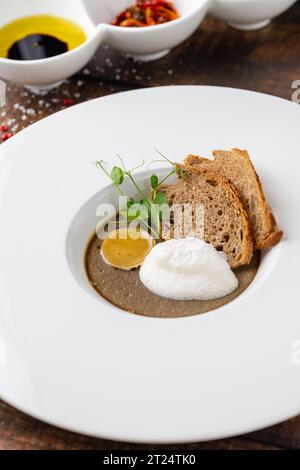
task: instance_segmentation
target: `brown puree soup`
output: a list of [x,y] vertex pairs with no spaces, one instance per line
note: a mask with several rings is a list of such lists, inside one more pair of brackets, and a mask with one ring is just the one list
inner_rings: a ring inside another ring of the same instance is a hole
[[107,265],[103,260],[100,254],[101,245],[102,241],[95,234],[87,246],[85,257],[85,266],[87,275],[91,284],[100,295],[112,304],[126,311],[137,314],[152,317],[170,318],[190,316],[209,312],[227,304],[244,292],[254,279],[258,270],[260,262],[260,252],[255,252],[250,265],[234,270],[239,282],[239,287],[232,293],[220,299],[205,301],[193,300],[195,301],[177,301],[164,298],[153,293],[142,284],[139,278],[139,269],[135,269],[130,271],[124,271]]

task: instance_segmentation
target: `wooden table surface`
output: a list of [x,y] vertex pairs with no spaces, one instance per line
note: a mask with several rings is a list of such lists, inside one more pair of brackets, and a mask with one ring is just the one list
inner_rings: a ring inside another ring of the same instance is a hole
[[[208,17],[197,32],[186,42],[160,61],[141,64],[122,56],[106,47],[102,47],[87,67],[56,90],[45,96],[35,96],[19,86],[8,84],[7,105],[0,108],[0,124],[7,124],[10,131],[15,133],[34,122],[73,103],[77,103],[116,92],[144,87],[175,84],[220,85],[254,90],[276,95],[291,100],[292,89],[291,85],[294,80],[300,79],[300,1],[295,6],[265,29],[255,32],[239,32],[228,27],[223,23]],[[300,416],[284,423],[252,434],[219,441],[172,446],[135,445],[90,438],[67,432],[45,424],[29,417],[0,401],[0,449],[92,449],[99,450],[162,449],[166,448],[175,450],[218,449],[300,449]]]

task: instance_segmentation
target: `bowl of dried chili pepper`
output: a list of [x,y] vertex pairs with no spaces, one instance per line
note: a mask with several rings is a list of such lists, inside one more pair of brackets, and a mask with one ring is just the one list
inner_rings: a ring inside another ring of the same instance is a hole
[[97,24],[97,28],[104,29],[105,33],[104,41],[115,49],[145,61],[154,60],[162,57],[175,47],[187,39],[199,26],[209,7],[210,0],[176,0],[172,1],[156,0],[104,0],[100,2],[95,0],[85,0],[85,4],[90,16]]

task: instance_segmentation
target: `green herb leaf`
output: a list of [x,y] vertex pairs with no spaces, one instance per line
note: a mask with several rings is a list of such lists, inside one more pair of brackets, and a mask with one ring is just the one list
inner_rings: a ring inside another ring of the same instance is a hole
[[114,167],[111,172],[111,178],[112,180],[115,185],[121,185],[124,179],[124,171],[119,167]]
[[165,204],[169,205],[167,197],[165,193],[163,192],[159,192],[156,194],[155,203],[160,205]]
[[129,208],[127,212],[128,218],[132,220],[139,219],[144,220],[148,219],[149,215],[148,209],[147,208],[144,204],[140,203],[133,203]]
[[141,200],[141,204],[145,206],[150,216],[151,210],[151,203],[148,198],[143,198],[145,199]]
[[151,187],[153,190],[157,189],[159,181],[158,182],[158,178],[157,175],[153,174],[150,178],[150,181]]
[[127,208],[130,208],[134,203],[135,205],[135,200],[131,197],[132,198],[128,199],[127,204]]
[[159,216],[161,220],[166,220],[169,218],[170,212],[169,203],[166,194],[162,192],[158,192],[155,199],[155,203],[159,205]]
[[187,172],[183,169],[179,167],[176,167],[176,173],[178,174],[179,178],[186,179],[187,177]]

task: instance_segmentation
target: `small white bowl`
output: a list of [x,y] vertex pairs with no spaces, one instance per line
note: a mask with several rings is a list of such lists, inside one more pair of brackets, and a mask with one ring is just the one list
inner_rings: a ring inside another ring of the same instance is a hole
[[176,46],[185,40],[197,29],[209,7],[210,0],[175,0],[174,4],[177,8],[181,16],[179,19],[160,25],[141,28],[124,28],[111,25],[116,15],[135,2],[135,0],[52,0],[28,0],[24,3],[17,0],[11,0],[1,7],[0,27],[20,17],[43,14],[47,14],[62,17],[73,21],[80,25],[87,35],[87,40],[80,46],[68,52],[50,58],[32,61],[22,61],[0,58],[0,77],[41,91],[50,89],[56,86],[63,80],[80,70],[91,58],[100,44],[105,43],[117,50],[145,61],[158,59],[168,53],[170,49]]
[[268,25],[272,19],[281,14],[296,2],[298,0],[214,0],[210,10],[211,14],[218,18],[223,20],[236,29],[248,31],[260,29]]

